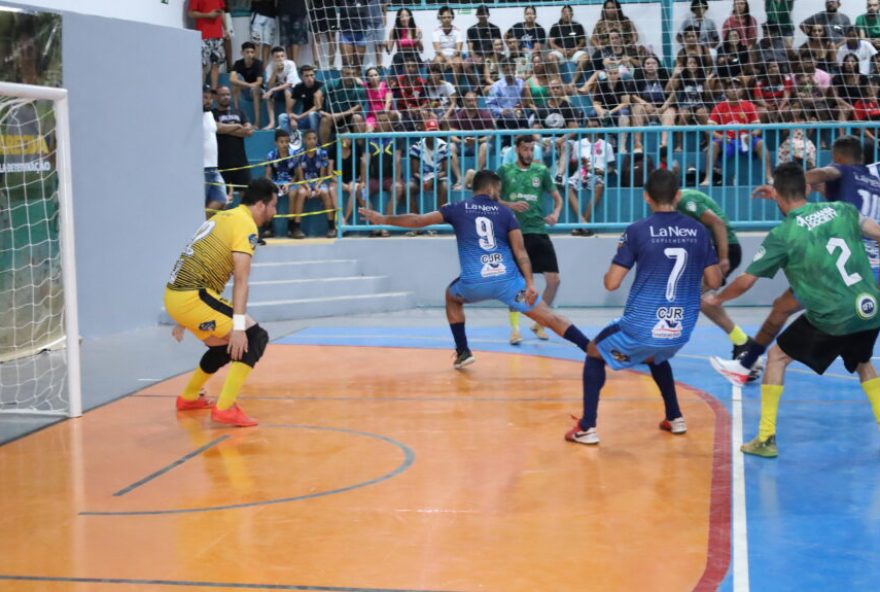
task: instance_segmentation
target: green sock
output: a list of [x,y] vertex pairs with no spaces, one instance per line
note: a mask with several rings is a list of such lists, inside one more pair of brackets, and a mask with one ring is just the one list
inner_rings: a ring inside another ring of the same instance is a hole
[[517,311],[509,311],[509,319],[510,325],[513,330],[518,332],[520,328],[520,313]]

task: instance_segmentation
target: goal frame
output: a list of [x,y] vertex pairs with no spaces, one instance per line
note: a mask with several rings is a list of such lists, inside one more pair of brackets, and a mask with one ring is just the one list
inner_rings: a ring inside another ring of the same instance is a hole
[[[58,176],[59,220],[59,241],[62,270],[67,377],[68,404],[66,412],[68,417],[80,417],[82,413],[81,366],[79,335],[75,248],[74,219],[73,215],[70,142],[70,125],[68,95],[67,89],[5,82],[0,82],[0,96],[49,101],[53,103],[56,140],[56,172]],[[45,413],[23,409],[15,412],[25,414]]]

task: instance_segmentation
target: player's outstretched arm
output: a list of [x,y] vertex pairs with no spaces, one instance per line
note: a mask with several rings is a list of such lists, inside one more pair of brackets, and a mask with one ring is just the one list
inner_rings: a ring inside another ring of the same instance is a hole
[[358,211],[360,215],[373,224],[382,225],[389,225],[410,228],[419,228],[431,225],[440,224],[444,223],[443,215],[439,211],[435,211],[425,214],[406,214],[389,216],[368,208],[359,208]]
[[605,275],[603,280],[605,289],[609,291],[616,291],[621,285],[623,280],[629,271],[628,268],[612,263]]
[[807,183],[814,186],[835,180],[841,177],[841,173],[840,170],[832,166],[828,166],[826,167],[816,168],[805,172],[805,176]]
[[719,266],[722,273],[726,273],[730,269],[729,254],[729,247],[726,227],[722,219],[712,211],[707,209],[700,217],[700,222],[709,229],[713,236],[719,262]]
[[704,284],[711,289],[718,289],[722,284],[723,278],[724,276],[720,264],[714,264],[704,268],[703,278]]
[[746,273],[742,273],[730,284],[718,294],[707,294],[702,298],[711,305],[719,306],[728,301],[733,300],[738,298],[748,291],[757,281],[759,277]]
[[860,215],[860,228],[864,237],[880,241],[880,224],[868,217]]

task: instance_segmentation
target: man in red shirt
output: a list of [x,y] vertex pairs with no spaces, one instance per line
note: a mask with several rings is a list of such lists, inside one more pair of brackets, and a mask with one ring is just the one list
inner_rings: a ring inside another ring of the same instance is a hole
[[202,53],[203,81],[210,69],[210,84],[213,89],[217,89],[219,76],[219,63],[226,63],[226,54],[223,41],[228,35],[226,29],[224,16],[225,8],[225,0],[189,0],[188,16],[194,20],[196,30],[200,31],[202,39]]
[[[701,185],[706,186],[711,185],[712,171],[719,154],[723,153],[725,160],[735,158],[736,152],[755,155],[763,160],[765,167],[766,183],[771,182],[772,174],[769,157],[763,141],[760,137],[760,130],[749,131],[742,129],[732,130],[717,130],[713,132],[713,140],[707,148],[707,158],[706,175]],[[740,100],[743,92],[742,82],[737,78],[732,78],[726,83],[726,100],[719,103],[713,108],[709,118],[709,125],[742,124],[761,123],[756,106],[748,100]]]
[[407,131],[420,131],[424,129],[424,120],[422,111],[428,104],[428,95],[425,88],[426,81],[419,74],[419,66],[416,61],[408,57],[404,63],[404,69],[403,73],[389,80],[396,102],[397,108],[401,115],[403,125]]

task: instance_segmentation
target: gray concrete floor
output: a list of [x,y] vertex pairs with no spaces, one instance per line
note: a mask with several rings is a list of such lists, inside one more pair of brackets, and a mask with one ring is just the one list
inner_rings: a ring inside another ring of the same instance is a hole
[[[156,381],[166,379],[194,368],[203,352],[203,345],[188,334],[179,345],[172,339],[169,326],[158,326],[101,338],[84,341],[81,348],[83,404],[85,410],[92,409],[135,392]],[[268,323],[264,324],[272,339],[277,339],[309,327],[433,327],[446,325],[444,310],[440,308],[421,308],[388,313],[320,318]],[[62,418],[54,417],[0,414],[0,443],[7,442],[57,422]],[[620,309],[604,308],[562,308],[558,311],[581,327],[600,327],[620,313]],[[474,307],[466,309],[468,324],[472,326],[506,326],[507,320],[504,309],[492,307]],[[731,309],[736,321],[745,326],[759,325],[769,310],[763,307],[745,307]],[[702,316],[698,324],[705,325],[710,322]]]

